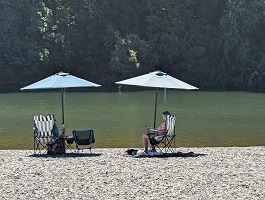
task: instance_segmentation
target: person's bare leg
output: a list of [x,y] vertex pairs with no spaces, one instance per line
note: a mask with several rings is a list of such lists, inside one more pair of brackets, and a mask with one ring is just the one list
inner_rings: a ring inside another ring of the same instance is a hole
[[147,135],[145,134],[146,133],[142,134],[142,139],[144,147],[144,151],[147,152],[148,152],[148,143],[149,139]]

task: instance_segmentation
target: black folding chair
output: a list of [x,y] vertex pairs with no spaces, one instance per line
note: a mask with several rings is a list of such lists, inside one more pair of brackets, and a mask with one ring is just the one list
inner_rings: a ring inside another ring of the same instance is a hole
[[[89,129],[85,130],[74,130],[72,131],[73,135],[74,142],[76,143],[76,148],[79,154],[79,150],[88,149],[90,150],[90,154],[94,143],[95,143],[95,140],[94,133],[93,129]],[[80,147],[81,145],[82,147],[82,148]]]

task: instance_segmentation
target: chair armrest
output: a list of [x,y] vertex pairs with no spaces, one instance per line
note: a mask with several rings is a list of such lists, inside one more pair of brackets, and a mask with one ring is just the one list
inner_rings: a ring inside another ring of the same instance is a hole
[[158,135],[158,130],[156,129],[150,128],[147,130],[147,134],[148,136],[155,135],[155,136]]
[[151,128],[147,131],[151,132],[149,131],[154,132],[158,132],[158,130],[156,129]]

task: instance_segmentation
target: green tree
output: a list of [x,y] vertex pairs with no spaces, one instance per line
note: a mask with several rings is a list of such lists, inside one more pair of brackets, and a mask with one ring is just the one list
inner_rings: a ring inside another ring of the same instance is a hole
[[220,22],[220,28],[222,31],[220,41],[220,46],[223,52],[221,53],[222,58],[220,59],[223,64],[224,72],[227,76],[226,76],[229,87],[251,87],[253,81],[248,81],[249,79],[253,80],[254,76],[259,75],[257,72],[257,67],[261,61],[261,57],[259,53],[261,49],[260,45],[256,39],[255,34],[259,29],[260,25],[264,19],[264,1],[260,0],[236,0],[232,1],[228,1],[226,6],[225,13],[222,18]]
[[11,1],[0,0],[0,10],[1,42],[1,60],[0,64],[1,70],[1,79],[2,83],[9,84],[22,83],[25,78],[30,75],[36,72],[41,62],[41,54],[43,50],[41,46],[38,42],[41,37],[41,34],[39,28],[39,22],[41,19],[38,13],[38,9],[42,5],[37,1],[26,1],[28,0],[21,1],[9,0]]
[[70,0],[23,0],[19,1],[11,0],[0,0],[1,49],[0,50],[0,84],[14,84],[21,83],[26,84],[61,70],[73,73],[78,76],[93,80],[106,86],[114,84],[115,81],[159,69],[200,87],[220,87],[229,88],[233,87],[258,88],[265,88],[265,37],[265,11],[264,0],[214,0],[210,1],[198,0],[181,0],[177,1],[169,0],[143,0],[135,1],[113,0],[109,1],[87,0],[74,1]]

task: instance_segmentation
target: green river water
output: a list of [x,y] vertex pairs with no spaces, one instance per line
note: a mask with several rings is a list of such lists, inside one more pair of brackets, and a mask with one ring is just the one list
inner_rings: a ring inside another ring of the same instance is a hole
[[[233,92],[186,91],[172,90],[167,90],[167,103],[164,102],[163,90],[159,90],[157,108],[157,125],[162,121],[161,113],[166,110],[177,116],[176,129],[176,143],[178,147],[231,146],[256,146],[265,145],[265,94],[239,91]],[[154,113],[155,93],[154,89],[145,91],[127,92],[66,92],[65,115],[65,123],[67,126],[67,135],[71,135],[72,130],[77,129],[81,129],[94,128],[96,140],[95,148],[100,148],[123,147],[127,148],[136,147],[142,147],[141,134],[146,131],[146,125],[153,126]],[[0,134],[1,138],[0,149],[33,149],[33,116],[41,114],[45,115],[50,113],[55,115],[57,119],[57,124],[60,125],[62,120],[61,111],[61,98],[60,91],[48,91],[34,92],[30,91],[18,93],[0,93]]]

